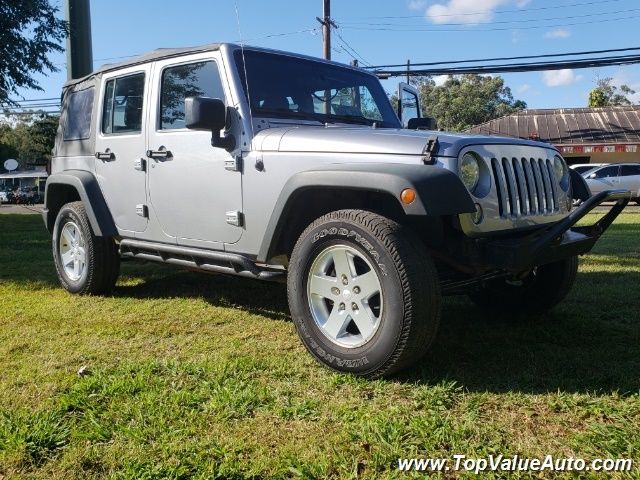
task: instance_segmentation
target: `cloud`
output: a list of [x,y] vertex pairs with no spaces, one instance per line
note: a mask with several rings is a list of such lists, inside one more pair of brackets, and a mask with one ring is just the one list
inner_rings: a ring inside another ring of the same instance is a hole
[[511,5],[521,8],[528,4],[531,0],[449,0],[444,3],[440,3],[429,6],[426,10],[426,17],[434,23],[438,24],[455,22],[469,24],[487,23],[493,19],[495,10],[500,7]]
[[561,28],[558,28],[553,30],[549,31],[544,34],[544,38],[551,39],[562,39],[567,38],[571,36],[571,32],[569,30]]
[[542,77],[543,75],[543,81],[546,86],[551,87],[568,86],[574,84],[579,81],[584,77],[581,75],[576,75],[572,69],[563,69],[561,70],[544,71]]
[[411,10],[421,10],[425,8],[427,4],[427,0],[410,0],[408,3],[408,8]]
[[433,77],[434,83],[435,81],[436,86],[442,86],[446,82],[449,77],[449,75],[438,75]]
[[519,93],[521,94],[526,92],[530,90],[531,88],[532,87],[528,84],[522,84],[516,88],[517,93]]

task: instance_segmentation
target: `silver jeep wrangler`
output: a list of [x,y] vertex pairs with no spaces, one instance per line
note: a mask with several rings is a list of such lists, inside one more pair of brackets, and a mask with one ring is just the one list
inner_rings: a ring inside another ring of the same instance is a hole
[[[398,113],[394,110],[376,76],[361,69],[289,53],[224,44],[183,49],[162,49],[117,64],[107,65],[84,78],[67,82],[63,94],[63,109],[46,190],[44,221],[52,236],[53,255],[60,282],[70,293],[107,294],[115,287],[121,257],[160,262],[195,270],[286,282],[291,313],[301,339],[313,356],[333,369],[374,377],[392,374],[420,359],[436,336],[443,295],[468,295],[480,308],[506,312],[541,312],[559,303],[571,289],[577,270],[577,255],[586,254],[629,201],[629,191],[608,191],[592,196],[581,177],[570,170],[556,149],[544,143],[505,138],[458,135],[413,129],[430,123],[419,115],[417,91],[405,84],[400,87]],[[601,202],[613,200],[617,203],[594,226],[573,226]],[[581,206],[572,211],[572,199],[581,199]]]

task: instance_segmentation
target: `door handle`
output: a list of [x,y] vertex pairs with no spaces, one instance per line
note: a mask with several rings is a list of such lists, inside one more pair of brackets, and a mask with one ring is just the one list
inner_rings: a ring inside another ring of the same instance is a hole
[[103,161],[108,161],[115,160],[115,154],[108,148],[103,152],[96,152],[95,155],[96,158]]
[[147,157],[150,158],[157,160],[166,160],[172,157],[173,157],[172,153],[163,146],[160,146],[158,150],[148,150],[146,153]]

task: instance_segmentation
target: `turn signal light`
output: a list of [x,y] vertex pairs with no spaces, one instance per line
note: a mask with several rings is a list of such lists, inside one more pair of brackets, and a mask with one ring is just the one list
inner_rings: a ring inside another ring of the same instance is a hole
[[400,199],[403,204],[408,205],[415,201],[417,195],[415,190],[411,188],[406,188],[401,192],[400,197]]

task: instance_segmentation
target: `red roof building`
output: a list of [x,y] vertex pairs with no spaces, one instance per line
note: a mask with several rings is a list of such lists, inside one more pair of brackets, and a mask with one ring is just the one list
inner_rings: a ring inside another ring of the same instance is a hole
[[640,106],[614,106],[616,107],[549,109],[527,109],[472,127],[468,132],[486,135],[497,135],[539,140],[550,143],[557,147],[569,164],[584,163],[619,163],[640,162]]

